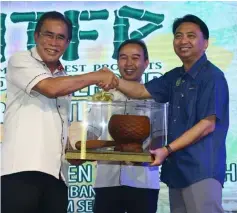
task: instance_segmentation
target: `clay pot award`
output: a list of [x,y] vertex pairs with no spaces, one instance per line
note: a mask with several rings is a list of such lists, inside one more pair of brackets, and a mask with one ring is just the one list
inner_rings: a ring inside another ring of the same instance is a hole
[[142,145],[143,143],[147,138],[150,134],[150,122],[149,117],[145,116],[135,115],[119,115],[115,114],[111,116],[108,126],[109,132],[111,136],[115,141],[116,142],[115,151],[128,152],[143,152]]

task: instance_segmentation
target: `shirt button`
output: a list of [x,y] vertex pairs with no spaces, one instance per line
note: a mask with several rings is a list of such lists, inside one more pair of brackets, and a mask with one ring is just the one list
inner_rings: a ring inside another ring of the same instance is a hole
[[182,92],[181,95],[182,99],[184,96],[184,94]]
[[63,139],[64,141],[64,136]]
[[186,82],[184,81],[186,80],[182,80],[182,83]]
[[60,105],[58,105],[58,108],[60,108]]
[[178,110],[180,107],[181,106],[177,106]]
[[176,119],[174,119],[173,121],[175,124],[176,120]]

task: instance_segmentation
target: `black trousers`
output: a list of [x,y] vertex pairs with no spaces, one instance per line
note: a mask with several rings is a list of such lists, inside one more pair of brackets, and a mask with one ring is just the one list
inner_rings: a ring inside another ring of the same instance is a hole
[[67,213],[68,197],[67,191],[67,187],[63,181],[55,178],[55,177],[45,173],[34,171],[28,171],[26,172],[21,172],[3,176],[1,178],[1,203],[2,213]]
[[113,187],[95,188],[95,193],[96,193],[93,212],[96,213],[126,213],[124,212],[131,213],[156,213],[157,209],[158,198],[159,190],[153,189],[144,189],[125,186],[119,186],[117,187]]

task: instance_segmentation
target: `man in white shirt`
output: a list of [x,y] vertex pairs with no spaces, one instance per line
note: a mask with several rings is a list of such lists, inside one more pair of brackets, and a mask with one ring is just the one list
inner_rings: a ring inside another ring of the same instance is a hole
[[2,199],[1,201],[2,213],[66,213],[68,200],[67,193],[67,188],[61,177],[61,160],[64,153],[65,146],[68,136],[67,137],[70,103],[70,94],[89,85],[103,82],[111,87],[117,85],[118,79],[113,73],[103,70],[82,75],[76,76],[67,76],[59,60],[59,59],[65,51],[72,37],[72,25],[70,21],[60,13],[54,11],[43,14],[37,23],[34,35],[36,46],[28,51],[23,51],[15,53],[9,60],[7,75],[6,77],[8,85],[7,90],[7,98],[4,125],[4,140],[2,146],[1,188],[2,192]]
[[[97,174],[94,187],[96,193],[93,212],[96,213],[156,213],[157,209],[158,196],[159,192],[159,172],[158,167],[152,167],[147,164],[142,166],[135,165],[128,165],[118,162],[99,161],[97,165]],[[121,76],[127,80],[141,82],[141,77],[149,63],[147,47],[144,42],[140,40],[131,40],[126,41],[121,44],[118,50],[118,65]],[[122,101],[128,100],[128,98],[118,91],[113,91],[113,100]]]

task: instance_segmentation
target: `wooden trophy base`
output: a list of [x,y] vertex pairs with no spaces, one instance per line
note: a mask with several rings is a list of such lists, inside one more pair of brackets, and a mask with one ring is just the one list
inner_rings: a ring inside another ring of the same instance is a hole
[[138,153],[128,152],[108,151],[96,151],[86,150],[88,151],[84,154],[85,158],[81,158],[81,154],[80,150],[68,150],[66,154],[66,159],[72,160],[73,159],[81,159],[90,160],[113,161],[120,161],[139,162],[152,162],[152,158],[150,154],[151,153]]
[[96,160],[109,161],[119,161],[140,162],[152,162],[152,158],[149,152],[134,152],[118,151],[120,148],[115,149],[116,151],[110,151],[103,149],[105,148],[112,147],[116,146],[116,142],[112,141],[89,140],[85,143],[87,144],[87,148],[84,153],[83,151],[82,153],[81,146],[81,141],[77,141],[76,146],[77,150],[67,150],[66,155],[66,159],[71,160],[76,159],[89,160],[93,160],[98,161]]

